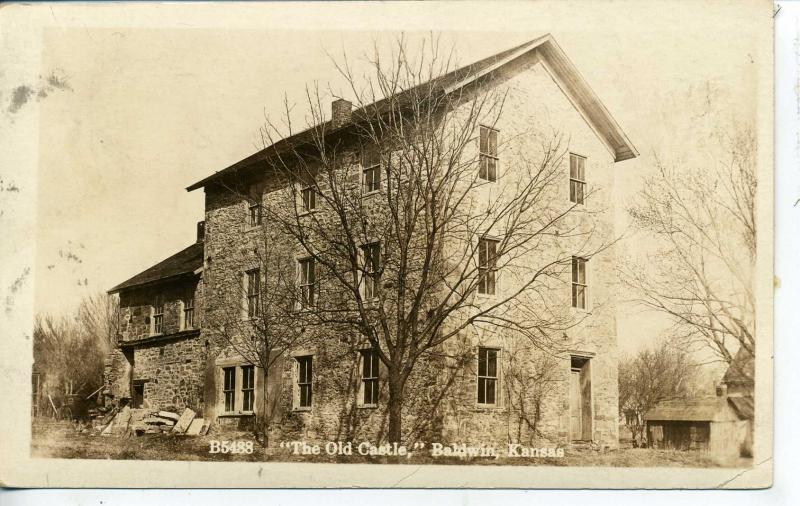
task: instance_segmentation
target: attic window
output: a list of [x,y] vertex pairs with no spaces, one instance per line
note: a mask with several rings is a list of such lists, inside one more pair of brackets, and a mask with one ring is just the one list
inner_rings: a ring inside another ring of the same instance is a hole
[[586,182],[585,177],[585,164],[586,158],[582,156],[572,153],[570,153],[570,202],[583,205],[584,203]]
[[497,167],[499,159],[497,142],[498,130],[484,126],[480,126],[480,139],[479,160],[480,164],[479,173],[479,178],[487,181],[494,182],[497,178]]

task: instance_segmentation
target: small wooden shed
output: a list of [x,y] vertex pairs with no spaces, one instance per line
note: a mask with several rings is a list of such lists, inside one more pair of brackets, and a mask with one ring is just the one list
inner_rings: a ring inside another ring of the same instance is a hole
[[736,458],[749,452],[750,438],[750,425],[753,415],[753,407],[752,398],[744,397],[731,398],[725,395],[695,399],[663,401],[645,416],[648,444],[652,448],[708,451],[716,458]]

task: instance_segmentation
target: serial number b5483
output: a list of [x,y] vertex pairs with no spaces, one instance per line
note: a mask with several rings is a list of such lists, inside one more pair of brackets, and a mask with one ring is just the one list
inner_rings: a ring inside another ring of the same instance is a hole
[[254,450],[253,441],[225,441],[211,440],[209,443],[209,454],[215,454],[219,453],[226,454],[252,454]]

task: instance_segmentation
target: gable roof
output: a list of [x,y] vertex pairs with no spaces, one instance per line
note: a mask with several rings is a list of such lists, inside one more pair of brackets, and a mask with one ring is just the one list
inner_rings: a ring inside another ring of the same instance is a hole
[[140,273],[108,290],[109,295],[123,290],[194,273],[203,266],[204,246],[202,242],[197,242]]
[[[547,34],[540,37],[455,70],[417,87],[428,86],[439,92],[449,94],[497,70],[518,58],[534,51],[538,51],[550,72],[557,79],[562,90],[613,154],[616,162],[637,157],[638,152],[626,135],[551,35]],[[310,128],[285,138],[187,187],[187,191],[198,189],[223,177],[254,165],[266,159],[268,155],[286,152],[289,148],[309,143],[314,139],[315,132],[323,131],[328,135],[335,135],[349,128],[353,122],[337,127],[329,120],[318,126]],[[367,110],[380,113],[391,101],[386,98],[353,111],[353,118],[368,117]],[[413,97],[415,87],[397,94],[393,99],[402,103],[403,99]]]
[[723,376],[722,382],[726,384],[753,384],[754,380],[754,359],[753,354],[741,347],[740,347],[731,363]]

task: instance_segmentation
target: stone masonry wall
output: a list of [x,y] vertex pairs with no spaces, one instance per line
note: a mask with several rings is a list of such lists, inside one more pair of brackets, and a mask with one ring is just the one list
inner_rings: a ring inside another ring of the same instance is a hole
[[153,409],[181,410],[187,406],[199,413],[203,410],[203,386],[207,349],[203,340],[195,336],[172,341],[142,346],[134,348],[133,381],[144,380],[144,398],[147,406]]
[[[590,359],[594,442],[613,447],[618,443],[618,409],[615,299],[616,295],[614,235],[614,166],[612,154],[565,96],[536,56],[525,60],[500,83],[509,90],[504,113],[497,126],[502,139],[518,138],[522,144],[507,143],[500,152],[500,171],[504,170],[503,160],[541,138],[535,135],[556,131],[560,133],[567,149],[587,158],[586,175],[590,199],[569,224],[587,230],[594,226],[595,244],[607,243],[605,248],[588,260],[589,307],[585,310],[571,309],[569,271],[552,285],[552,303],[583,322],[558,337],[558,353],[547,360],[516,335],[486,335],[479,328],[465,334],[457,344],[474,355],[481,344],[500,348],[499,403],[495,407],[476,406],[476,362],[472,357],[461,368],[431,356],[418,367],[407,388],[412,394],[404,415],[404,430],[424,424],[423,437],[444,442],[470,443],[547,440],[561,444],[569,441],[569,384],[571,355]],[[334,329],[316,329],[283,358],[279,386],[274,392],[280,406],[273,424],[273,441],[287,438],[368,440],[379,441],[386,431],[386,381],[381,382],[381,402],[377,408],[359,407],[360,364],[357,340]],[[204,272],[207,320],[217,325],[227,309],[222,294],[231,281],[230,272],[236,273],[253,264],[257,238],[247,223],[247,199],[219,187],[206,187],[206,257],[212,260]],[[296,409],[296,355],[314,355],[314,401],[311,410]],[[546,377],[546,387],[538,386],[515,401],[508,396],[521,386],[509,384],[513,367],[526,373],[527,377],[541,373]],[[529,410],[538,402],[537,432],[533,434],[528,423],[520,423],[520,402]],[[566,157],[561,184],[564,205],[569,205],[569,161]],[[581,247],[568,239],[554,239],[552,247],[563,251],[579,251]],[[449,392],[441,401],[424,397],[449,380]],[[513,287],[513,265],[500,282],[501,290]],[[286,255],[295,256],[294,246],[286,244]],[[493,198],[490,188],[476,198]]]

